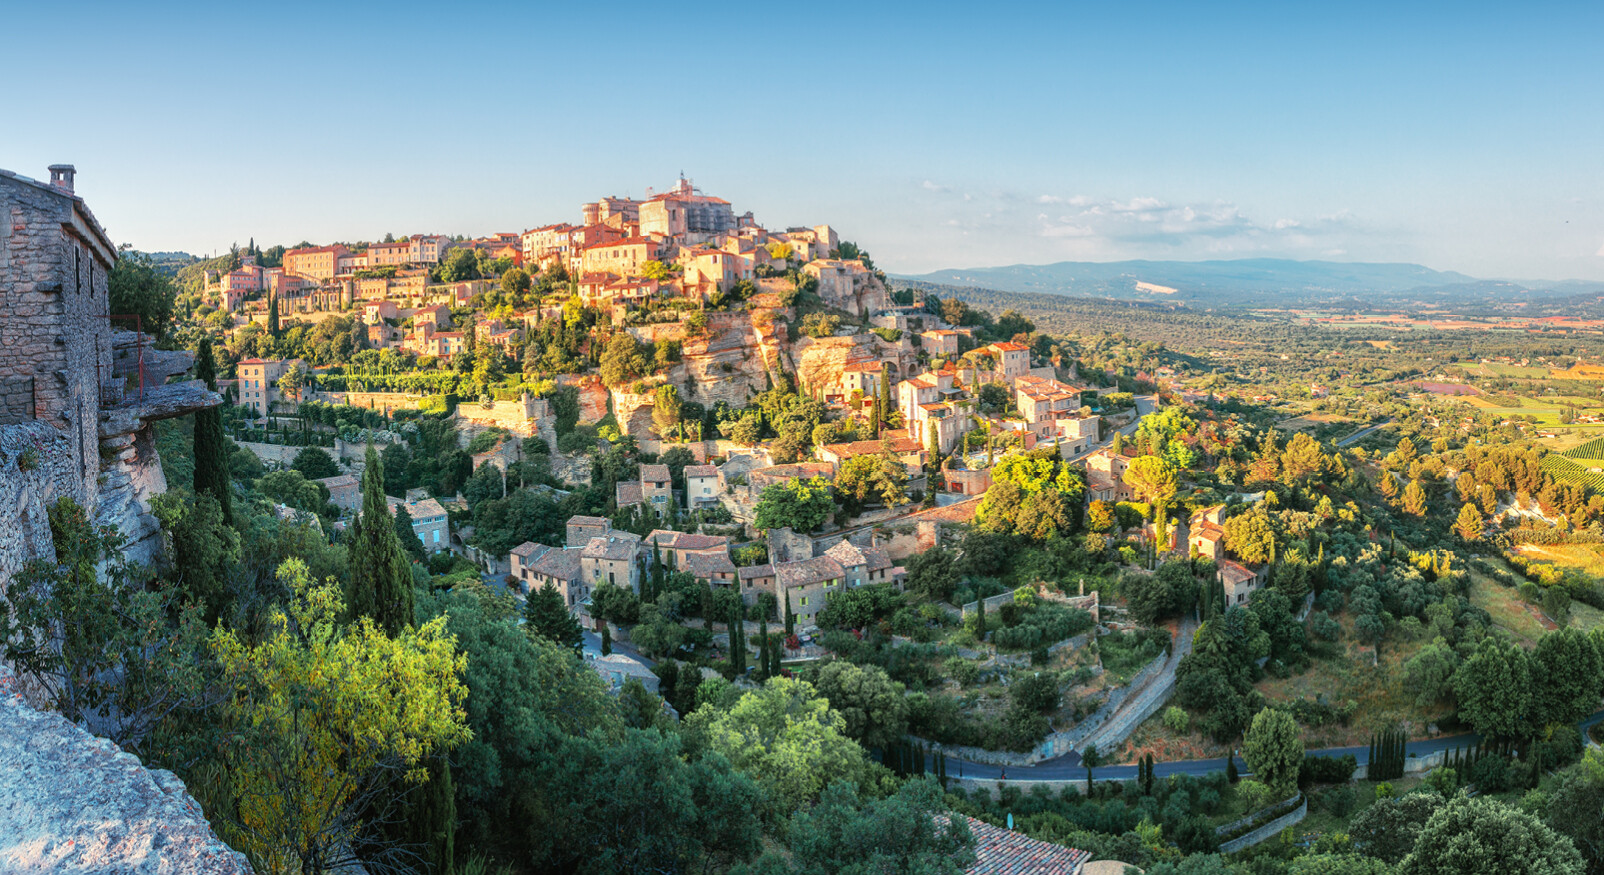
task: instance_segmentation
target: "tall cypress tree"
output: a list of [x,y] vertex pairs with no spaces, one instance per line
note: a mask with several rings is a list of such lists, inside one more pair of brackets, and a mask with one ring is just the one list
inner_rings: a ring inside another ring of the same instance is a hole
[[889,370],[884,362],[879,375],[878,388],[879,412],[882,422],[889,421],[894,407],[890,392]]
[[734,664],[734,673],[737,678],[744,675],[747,665],[747,656],[746,639],[739,605],[737,605],[730,619],[730,639],[732,652],[731,657]]
[[409,562],[396,534],[383,489],[383,469],[379,455],[371,444],[367,448],[362,482],[363,506],[361,514],[353,524],[350,542],[351,587],[350,608],[353,617],[368,616],[388,635],[395,636],[403,629],[414,625],[412,576]]
[[[233,525],[230,477],[225,448],[225,441],[219,408],[209,408],[194,413],[193,445],[195,462],[193,486],[197,494],[210,494],[219,502],[224,525]],[[203,337],[198,344],[195,369],[197,377],[205,382],[206,388],[215,392],[217,388],[215,365],[210,337]]]
[[268,306],[267,329],[269,336],[276,340],[280,330],[278,307],[276,297],[272,292],[269,292],[267,306]]
[[[394,519],[385,500],[382,460],[372,444],[367,445],[362,483],[364,508],[352,525],[350,540],[351,590],[349,602],[353,618],[366,616],[392,638],[415,625],[411,566],[394,528]],[[403,789],[400,804],[405,816],[387,832],[413,847],[423,856],[427,870],[435,875],[454,874],[455,799],[450,764],[443,750],[428,757],[428,782]]]
[[784,624],[787,637],[794,636],[794,615],[792,611],[791,600],[789,590],[784,590],[785,604]]
[[771,652],[771,643],[767,632],[766,617],[760,615],[760,630],[759,635],[760,645],[759,660],[756,669],[756,677],[759,682],[765,681],[770,676]]

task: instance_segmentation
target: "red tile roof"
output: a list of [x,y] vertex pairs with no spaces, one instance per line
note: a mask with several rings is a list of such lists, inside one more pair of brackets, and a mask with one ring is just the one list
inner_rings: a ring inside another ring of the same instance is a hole
[[976,862],[965,870],[967,875],[1075,875],[1093,855],[1089,852],[1033,839],[1020,833],[992,825],[974,818],[965,817],[971,832],[975,839]]

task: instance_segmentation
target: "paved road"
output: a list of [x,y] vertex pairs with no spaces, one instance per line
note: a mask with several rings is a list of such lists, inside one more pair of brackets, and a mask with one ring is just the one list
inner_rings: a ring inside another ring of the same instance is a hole
[[1340,439],[1335,442],[1337,447],[1346,447],[1368,436],[1378,430],[1390,424],[1394,421],[1390,418],[1382,422],[1359,431]]
[[[999,766],[969,762],[949,756],[947,768],[950,776],[992,779],[1006,776],[1006,779],[1027,781],[1085,779],[1086,771],[1077,752],[1071,752],[1031,766]],[[1471,733],[1410,742],[1406,746],[1407,755],[1423,756],[1456,748],[1467,748],[1482,741],[1479,735]],[[1155,764],[1155,775],[1160,777],[1178,774],[1199,775],[1226,770],[1225,758],[1161,762]],[[1135,780],[1137,770],[1135,765],[1102,766],[1092,771],[1094,780]],[[1306,754],[1339,757],[1351,753],[1361,765],[1368,764],[1369,746],[1309,750]],[[1604,721],[1604,711],[1598,711],[1577,725],[1585,737],[1589,727]],[[1244,775],[1251,775],[1241,757],[1236,757],[1239,772]]]

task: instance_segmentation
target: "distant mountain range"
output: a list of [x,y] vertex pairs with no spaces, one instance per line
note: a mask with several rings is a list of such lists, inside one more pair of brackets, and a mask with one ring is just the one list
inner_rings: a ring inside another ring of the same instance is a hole
[[1263,258],[1190,262],[1168,261],[1075,262],[946,270],[900,278],[944,285],[1129,300],[1169,301],[1197,307],[1378,306],[1455,306],[1499,308],[1513,304],[1550,303],[1560,296],[1593,296],[1604,292],[1604,282],[1521,282],[1482,280],[1452,271],[1439,271],[1413,263],[1354,263]]

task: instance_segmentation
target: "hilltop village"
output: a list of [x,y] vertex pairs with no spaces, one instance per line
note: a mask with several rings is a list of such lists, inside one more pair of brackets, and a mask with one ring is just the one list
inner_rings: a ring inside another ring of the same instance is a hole
[[[608,196],[581,208],[582,221],[468,240],[419,233],[388,243],[290,248],[267,267],[255,252],[237,254],[238,267],[202,273],[202,319],[224,329],[223,354],[239,349],[235,379],[219,382],[245,412],[244,430],[275,428],[307,403],[391,413],[443,402],[430,392],[389,391],[411,374],[460,374],[452,398],[464,448],[477,443],[472,465],[522,473],[530,437],[545,442],[545,457],[574,484],[595,481],[557,434],[553,397],[566,389],[581,407],[580,421],[609,422],[605,443],[671,461],[639,464],[638,476],[612,480],[606,512],[659,518],[697,514],[741,529],[739,535],[686,535],[693,548],[574,517],[559,543],[486,544],[471,525],[446,526],[446,501],[471,512],[461,494],[422,498],[407,507],[425,547],[466,555],[488,572],[510,575],[522,596],[545,582],[557,587],[570,609],[585,614],[604,562],[618,562],[633,593],[654,548],[668,548],[701,583],[791,602],[808,633],[828,587],[903,579],[900,562],[921,548],[910,538],[888,552],[865,525],[971,518],[997,461],[1008,454],[1047,451],[1081,471],[1095,500],[1113,502],[1135,498],[1122,479],[1126,457],[1108,448],[1116,431],[1128,435],[1157,399],[1121,390],[1116,374],[1099,372],[1094,384],[1021,319],[1014,333],[946,322],[937,302],[911,291],[894,296],[868,256],[827,225],[771,231],[681,178],[671,190],[639,200]],[[771,546],[774,562],[736,569],[730,548],[751,536],[766,486],[837,481],[844,473],[867,484],[846,513],[815,531],[855,529],[868,557],[840,547],[847,563],[796,531]],[[347,353],[271,358],[255,355],[258,339],[316,327],[332,315],[350,322]],[[526,382],[516,396],[497,385],[507,373],[542,373],[565,356],[566,330],[586,328],[573,359],[532,395]],[[344,513],[357,511],[360,460],[352,457],[348,473],[318,479]],[[786,427],[759,402],[778,387],[795,399],[804,428]],[[895,459],[896,471],[863,466],[879,458]]]
[[[476,238],[421,233],[318,245],[239,247],[210,259],[118,249],[75,189],[76,168],[53,165],[48,182],[0,171],[9,224],[0,232],[0,775],[0,862],[81,872],[151,852],[200,872],[764,872],[1099,873],[1456,872],[1439,858],[1453,835],[1517,836],[1467,871],[1579,872],[1599,866],[1597,711],[1604,694],[1604,482],[1601,345],[1589,337],[1510,338],[1379,337],[1250,317],[1007,296],[894,280],[828,223],[773,230],[681,178],[666,192],[582,204],[577,221]],[[158,851],[114,841],[138,817]],[[1174,350],[1154,333],[1210,340]]]

